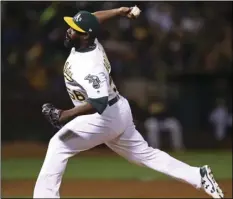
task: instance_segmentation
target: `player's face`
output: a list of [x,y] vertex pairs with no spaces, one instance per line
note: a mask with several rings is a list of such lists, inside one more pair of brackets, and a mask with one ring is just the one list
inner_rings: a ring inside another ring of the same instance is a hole
[[70,48],[76,46],[77,48],[80,44],[80,34],[78,32],[71,28],[69,28],[66,33],[65,39],[64,42],[65,47]]
[[65,47],[70,48],[74,46],[74,40],[75,40],[77,36],[76,37],[76,32],[71,28],[69,28],[66,32],[64,43]]

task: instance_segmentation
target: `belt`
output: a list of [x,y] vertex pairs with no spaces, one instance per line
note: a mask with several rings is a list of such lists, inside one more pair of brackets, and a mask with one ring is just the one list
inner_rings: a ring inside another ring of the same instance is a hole
[[117,101],[118,103],[118,101],[120,98],[118,95],[112,99],[108,102],[109,106],[111,106],[115,104]]

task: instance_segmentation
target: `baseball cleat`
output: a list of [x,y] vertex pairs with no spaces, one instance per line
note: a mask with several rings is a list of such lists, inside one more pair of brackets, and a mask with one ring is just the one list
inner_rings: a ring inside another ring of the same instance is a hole
[[202,187],[203,189],[206,193],[214,198],[223,198],[224,196],[224,195],[221,189],[214,178],[213,174],[209,166],[207,165],[204,166],[200,168],[201,180]]

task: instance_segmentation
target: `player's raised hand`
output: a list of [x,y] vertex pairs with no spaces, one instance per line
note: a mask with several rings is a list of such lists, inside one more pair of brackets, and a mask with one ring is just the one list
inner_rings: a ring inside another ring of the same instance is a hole
[[[140,14],[141,10],[136,6],[132,7],[121,7],[118,9],[119,15],[127,17],[131,19],[133,19],[138,18],[136,17]],[[137,12],[139,12],[139,13],[135,15],[135,13],[131,11],[135,11],[132,9],[138,9]]]
[[128,7],[121,7],[118,9],[119,15],[123,16],[127,16],[128,18],[129,13],[130,13],[132,8]]

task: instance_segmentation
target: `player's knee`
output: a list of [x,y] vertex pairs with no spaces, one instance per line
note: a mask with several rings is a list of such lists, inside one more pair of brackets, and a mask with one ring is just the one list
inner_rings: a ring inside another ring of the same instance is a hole
[[59,146],[59,142],[58,144],[59,140],[57,139],[58,138],[53,136],[50,140],[48,144],[47,154],[51,155],[53,152],[53,155]]
[[170,155],[158,149],[154,149],[154,148],[148,146],[148,147],[141,151],[141,153],[137,155],[135,159],[133,160],[137,162],[137,164],[144,165],[145,165],[145,162],[152,161],[161,157],[162,155],[164,159],[165,158],[170,156]]
[[166,164],[162,164],[165,162],[169,161],[171,158],[171,156],[167,153],[158,149],[154,149],[150,147],[149,151],[148,149],[148,154],[145,154],[145,156],[142,160],[142,164],[145,166],[149,166],[150,167],[154,164],[156,163],[154,162],[159,163],[163,163],[159,165],[161,166],[159,167],[166,167]]
[[60,129],[50,140],[49,142],[49,146],[54,146],[55,147],[62,143],[61,137],[63,137],[61,135],[66,133],[62,133],[66,131],[64,129]]

